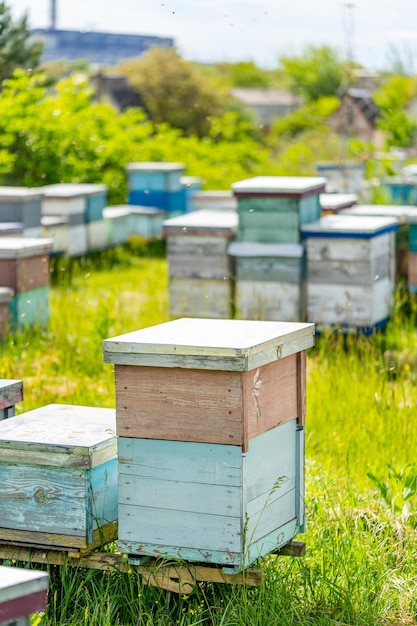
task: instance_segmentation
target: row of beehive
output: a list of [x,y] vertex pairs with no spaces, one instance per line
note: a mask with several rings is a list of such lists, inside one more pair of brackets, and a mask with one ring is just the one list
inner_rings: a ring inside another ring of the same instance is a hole
[[260,177],[234,185],[238,203],[238,212],[198,212],[164,221],[164,229],[167,239],[167,253],[169,269],[170,311],[172,316],[185,315],[247,318],[297,321],[305,319],[324,324],[339,324],[347,328],[361,328],[368,330],[384,325],[391,314],[395,280],[395,235],[397,220],[392,217],[361,217],[330,215],[318,219],[321,213],[320,193],[324,182],[320,179],[308,178]]
[[[0,421],[0,541],[70,550],[86,549],[115,538],[117,519],[119,550],[135,557],[164,557],[216,564],[239,570],[291,541],[304,527],[305,350],[314,344],[314,325],[255,321],[181,319],[104,341],[104,361],[115,364],[116,410],[64,405],[50,405]],[[9,381],[9,396],[0,387],[0,398],[7,407],[16,396],[17,381]]]

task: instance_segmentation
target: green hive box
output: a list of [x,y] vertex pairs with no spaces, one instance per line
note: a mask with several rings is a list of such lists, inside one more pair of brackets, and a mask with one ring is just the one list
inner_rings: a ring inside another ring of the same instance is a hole
[[237,241],[246,241],[270,243],[297,243],[301,242],[300,231],[300,225],[318,220],[321,214],[320,195],[325,190],[325,179],[318,177],[297,177],[260,176],[237,182],[232,185],[233,192],[237,199],[239,222],[237,237]]

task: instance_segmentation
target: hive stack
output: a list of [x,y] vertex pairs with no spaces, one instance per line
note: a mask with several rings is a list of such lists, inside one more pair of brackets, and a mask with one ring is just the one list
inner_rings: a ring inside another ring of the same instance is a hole
[[304,431],[305,409],[305,350],[314,344],[314,324],[184,318],[106,340],[103,344],[105,362],[115,364],[116,410],[119,474],[119,549],[135,557],[162,557],[217,564],[237,570],[247,567],[258,558],[283,546],[304,528]]
[[0,422],[0,482],[2,486],[0,493],[0,541],[12,541],[19,544],[74,551],[88,549],[117,538],[117,473],[115,425],[115,413],[113,409],[52,404]]
[[0,379],[0,420],[6,419],[15,416],[15,405],[23,400],[23,382],[20,380]]
[[164,210],[172,215],[184,213],[187,209],[186,191],[181,181],[185,168],[183,164],[168,162],[135,162],[128,165],[126,169],[128,178],[128,203],[134,205],[146,206]]
[[392,176],[381,178],[381,189],[383,193],[387,198],[387,202],[394,204],[398,204],[417,205],[417,180],[404,176]]
[[232,278],[233,270],[230,257],[227,252],[228,244],[235,236],[238,218],[236,212],[228,212],[203,210],[172,218],[164,221],[164,234],[166,238],[169,275],[169,297],[171,318],[186,315],[196,317],[227,318],[231,317],[232,295]]
[[396,279],[405,279],[411,291],[414,285],[417,286],[417,207],[408,205],[359,205],[345,211],[344,215],[390,217],[398,220],[398,229],[395,237],[396,259]]
[[34,238],[42,236],[41,214],[42,200],[42,192],[40,188],[36,189],[23,187],[0,187],[0,223],[4,224],[3,228],[7,231],[7,225],[13,229],[14,236],[18,233],[25,237]]
[[[46,186],[42,188],[44,195],[42,202],[42,215],[64,218],[67,222],[69,231],[69,248],[67,252],[70,257],[86,255],[89,251],[104,249],[108,246],[108,234],[107,225],[103,218],[103,211],[107,204],[107,187],[103,185],[89,184],[63,183]],[[49,225],[45,223],[45,227]]]
[[302,232],[306,239],[307,253],[307,317],[321,328],[335,327],[345,332],[362,332],[368,335],[377,329],[385,326],[392,313],[395,278],[395,233],[398,227],[397,220],[392,218],[336,215],[328,215],[315,223],[302,226]]
[[107,224],[108,230],[108,238],[109,246],[115,246],[127,243],[130,233],[130,205],[117,205],[106,207],[103,211],[103,217]]
[[321,215],[320,194],[324,191],[325,179],[312,177],[285,177],[261,176],[232,184],[232,188],[237,201],[237,209],[239,222],[236,240],[228,250],[235,260],[236,269],[235,302],[236,317],[242,319],[261,319],[295,321],[305,319],[305,295],[306,263],[304,247],[301,242],[300,228],[302,224],[317,220]]
[[5,287],[12,290],[14,294],[9,304],[10,325],[14,328],[21,328],[47,324],[49,320],[49,289],[50,282],[49,261],[52,244],[52,240],[40,238],[34,239],[22,237],[9,237],[1,239],[0,245],[0,283]]

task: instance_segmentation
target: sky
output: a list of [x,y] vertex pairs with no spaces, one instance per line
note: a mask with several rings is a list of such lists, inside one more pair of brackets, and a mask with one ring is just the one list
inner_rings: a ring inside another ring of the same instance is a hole
[[[167,36],[173,38],[182,57],[199,62],[238,61],[252,61],[261,67],[275,68],[281,55],[297,55],[309,44],[318,45],[327,44],[338,50],[344,57],[348,56],[370,70],[387,68],[394,58],[400,58],[410,71],[417,71],[417,0],[361,0],[341,2],[337,0],[57,0],[57,27],[63,29],[89,30]],[[28,12],[30,26],[44,28],[50,25],[50,0],[8,0],[14,18]]]

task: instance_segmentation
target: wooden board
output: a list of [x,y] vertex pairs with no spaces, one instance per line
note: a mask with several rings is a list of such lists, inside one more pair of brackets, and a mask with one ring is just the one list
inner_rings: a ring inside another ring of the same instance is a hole
[[324,283],[340,285],[357,285],[372,286],[374,282],[387,278],[393,279],[391,264],[392,258],[389,251],[385,255],[365,261],[357,261],[354,256],[350,261],[343,260],[321,261],[308,260],[308,279],[309,283]]
[[417,252],[411,252],[409,253],[408,262],[408,282],[409,286],[413,286],[413,287],[417,286]]
[[308,283],[307,290],[307,318],[319,324],[346,324],[355,327],[369,327],[391,316],[393,304],[394,283],[388,278],[375,282],[374,287],[364,286],[351,286],[331,284]]
[[190,442],[119,438],[119,548],[130,554],[149,555],[221,564],[242,569],[259,557],[288,542],[298,533],[297,502],[300,481],[297,449],[296,421],[294,420],[250,440],[249,451],[244,455],[238,446],[194,443]]
[[4,379],[0,379],[0,409],[4,409],[12,406],[23,401],[23,381],[19,380]]
[[237,319],[297,322],[305,319],[306,305],[306,280],[299,283],[263,280],[244,280],[237,278],[235,286],[235,310]]
[[0,259],[0,274],[2,286],[8,287],[13,290],[16,294],[48,286],[50,282],[49,265],[49,254],[39,254],[29,257],[14,259]]
[[228,319],[231,315],[232,289],[232,283],[230,278],[226,276],[219,279],[195,278],[180,278],[174,277],[169,280],[169,304],[170,316],[174,318],[184,316],[221,319]]
[[298,401],[299,395],[305,394],[305,376],[301,359],[295,354],[250,371],[242,373],[222,371],[143,367],[116,365],[115,369],[117,432],[118,436],[239,445],[247,451],[249,439],[290,420],[297,419],[303,424],[305,411]]

